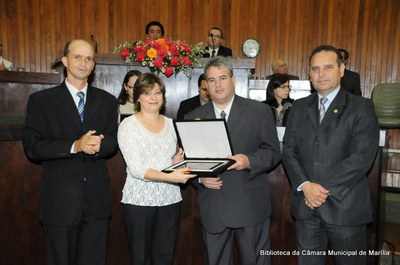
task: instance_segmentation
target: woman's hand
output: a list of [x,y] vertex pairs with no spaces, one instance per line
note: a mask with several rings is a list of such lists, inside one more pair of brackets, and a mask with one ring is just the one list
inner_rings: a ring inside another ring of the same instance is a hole
[[173,164],[176,164],[182,161],[183,161],[184,156],[184,152],[182,148],[179,148],[178,152],[173,156],[172,160]]
[[180,183],[185,183],[191,178],[193,178],[197,176],[198,175],[193,174],[189,174],[189,173],[192,168],[190,167],[186,168],[180,168],[175,170],[168,174],[169,182]]

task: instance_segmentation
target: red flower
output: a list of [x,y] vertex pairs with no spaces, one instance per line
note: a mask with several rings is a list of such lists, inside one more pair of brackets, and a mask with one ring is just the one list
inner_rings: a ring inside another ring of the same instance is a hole
[[175,45],[171,45],[169,49],[172,55],[177,56],[179,55],[179,51]]
[[184,49],[182,50],[186,53],[190,53],[191,51],[191,50],[190,46],[185,44],[183,47]]
[[173,57],[171,60],[171,66],[175,66],[173,67],[179,66],[180,62],[178,57]]
[[123,60],[127,60],[125,59],[130,56],[130,52],[129,48],[127,48],[123,49],[120,53],[120,54]]
[[183,56],[185,57],[182,57],[182,63],[186,66],[190,66],[192,63],[191,59],[187,56]]
[[155,67],[160,68],[163,66],[163,58],[157,58],[155,59],[154,59],[153,63]]
[[159,51],[158,49],[158,57],[163,58],[167,57],[168,55],[168,54],[164,49],[160,49]]
[[164,74],[167,76],[165,77],[170,77],[174,72],[173,68],[169,67],[165,67],[164,70]]
[[140,62],[140,63],[144,61],[146,56],[146,53],[138,53],[135,58],[135,61]]

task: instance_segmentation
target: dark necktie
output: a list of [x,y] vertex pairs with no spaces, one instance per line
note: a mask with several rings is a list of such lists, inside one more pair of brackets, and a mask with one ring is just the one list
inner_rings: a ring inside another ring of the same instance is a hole
[[320,97],[320,103],[319,118],[319,122],[321,123],[323,119],[326,112],[326,110],[325,103],[326,103],[328,99],[326,97],[322,97],[321,99]]
[[224,119],[225,121],[226,113],[223,111],[221,111],[220,115],[221,119]]
[[211,57],[215,57],[215,50],[213,50],[211,56]]
[[82,92],[78,92],[77,95],[80,99],[78,105],[78,112],[82,123],[84,116],[84,100],[85,94]]

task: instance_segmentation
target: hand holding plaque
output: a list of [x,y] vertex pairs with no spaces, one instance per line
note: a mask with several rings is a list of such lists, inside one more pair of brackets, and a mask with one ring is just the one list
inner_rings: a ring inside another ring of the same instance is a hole
[[224,171],[230,166],[235,163],[235,161],[226,157],[233,155],[228,134],[225,120],[216,119],[214,120],[196,120],[174,121],[174,126],[180,142],[185,153],[185,159],[181,162],[173,165],[163,170],[165,172],[170,172],[179,168],[191,168],[190,173],[200,176],[217,176]]

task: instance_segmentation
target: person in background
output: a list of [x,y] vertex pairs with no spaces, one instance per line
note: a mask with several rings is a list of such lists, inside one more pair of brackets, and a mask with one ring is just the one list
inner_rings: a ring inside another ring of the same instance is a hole
[[227,157],[237,161],[217,177],[203,177],[194,179],[190,182],[198,189],[198,197],[205,249],[205,264],[212,265],[231,265],[233,239],[237,244],[242,264],[270,264],[270,257],[266,255],[260,255],[260,250],[270,250],[269,230],[271,213],[270,196],[267,172],[278,164],[281,156],[277,132],[273,118],[268,106],[262,103],[235,95],[235,78],[230,58],[216,57],[209,60],[206,64],[204,70],[211,101],[185,115],[185,119],[207,119],[224,118],[227,123],[227,129],[229,134],[234,155]]
[[23,133],[23,144],[25,152],[28,158],[42,164],[42,169],[40,208],[40,219],[46,235],[46,241],[47,265],[71,265],[80,264],[91,265],[106,264],[107,237],[109,220],[111,215],[110,178],[107,169],[106,159],[111,158],[117,152],[117,101],[114,96],[103,90],[90,86],[87,81],[94,68],[94,50],[92,44],[84,40],[72,40],[66,44],[62,61],[67,71],[66,80],[58,86],[37,92],[28,97],[27,112]]
[[123,190],[122,202],[124,213],[124,221],[131,253],[131,264],[168,264],[172,265],[178,231],[181,194],[178,183],[184,183],[195,175],[187,174],[187,168],[178,169],[170,173],[163,173],[163,169],[182,160],[183,154],[182,148],[178,152],[177,139],[172,120],[160,114],[166,103],[165,96],[165,86],[161,79],[153,73],[145,73],[139,77],[135,84],[134,91],[135,114],[126,118],[120,123],[118,131],[118,143],[126,165],[127,178]]
[[201,74],[198,79],[198,95],[195,96],[191,98],[185,100],[180,103],[177,114],[177,120],[182,120],[184,119],[184,115],[188,113],[198,107],[207,103],[210,99],[207,88],[207,82],[206,82],[204,74]]
[[[293,104],[284,135],[282,161],[292,186],[291,214],[296,220],[296,228],[297,250],[301,253],[298,257],[298,265],[324,265],[328,245],[338,254],[334,256],[336,264],[352,264],[363,265],[367,264],[367,255],[359,255],[360,251],[367,251],[367,240],[366,227],[373,219],[373,213],[367,175],[375,158],[378,149],[379,133],[379,126],[371,100],[352,94],[339,84],[345,68],[337,49],[328,45],[323,45],[314,49],[309,59],[310,79],[317,91],[309,96],[296,100]],[[345,253],[358,253],[352,256]],[[312,252],[316,255],[307,255]]]
[[217,56],[232,57],[232,51],[230,48],[222,46],[224,39],[223,31],[219,28],[217,27],[213,27],[209,30],[208,35],[208,45],[205,49],[205,53],[203,55],[204,58],[208,58]]
[[130,70],[125,76],[123,82],[121,90],[119,95],[117,99],[119,104],[118,110],[119,116],[119,122],[121,121],[128,116],[134,114],[133,92],[135,82],[142,74],[140,71],[136,70]]
[[269,82],[267,87],[266,94],[266,99],[265,103],[271,106],[271,110],[275,119],[276,125],[280,127],[285,127],[288,117],[293,101],[289,96],[290,92],[290,81],[288,75],[282,74],[275,74]]
[[[361,88],[360,79],[360,75],[357,73],[352,71],[345,68],[344,74],[341,80],[341,86],[346,88],[349,92],[353,93],[353,94],[361,96],[362,95]],[[340,48],[338,50],[340,54],[342,61],[343,62],[346,67],[349,59],[349,53],[344,49]]]
[[145,29],[146,34],[146,38],[153,40],[164,38],[164,28],[162,24],[158,21],[150,21],[146,26],[146,31]]
[[1,42],[0,43],[0,70],[8,70],[10,71],[14,69],[13,63],[9,61],[2,57],[3,55],[3,46]]
[[273,72],[273,74],[266,77],[265,79],[270,79],[276,74],[283,74],[288,75],[289,80],[299,80],[299,78],[298,76],[290,75],[288,73],[288,68],[286,62],[282,59],[275,59],[271,64],[271,68]]

